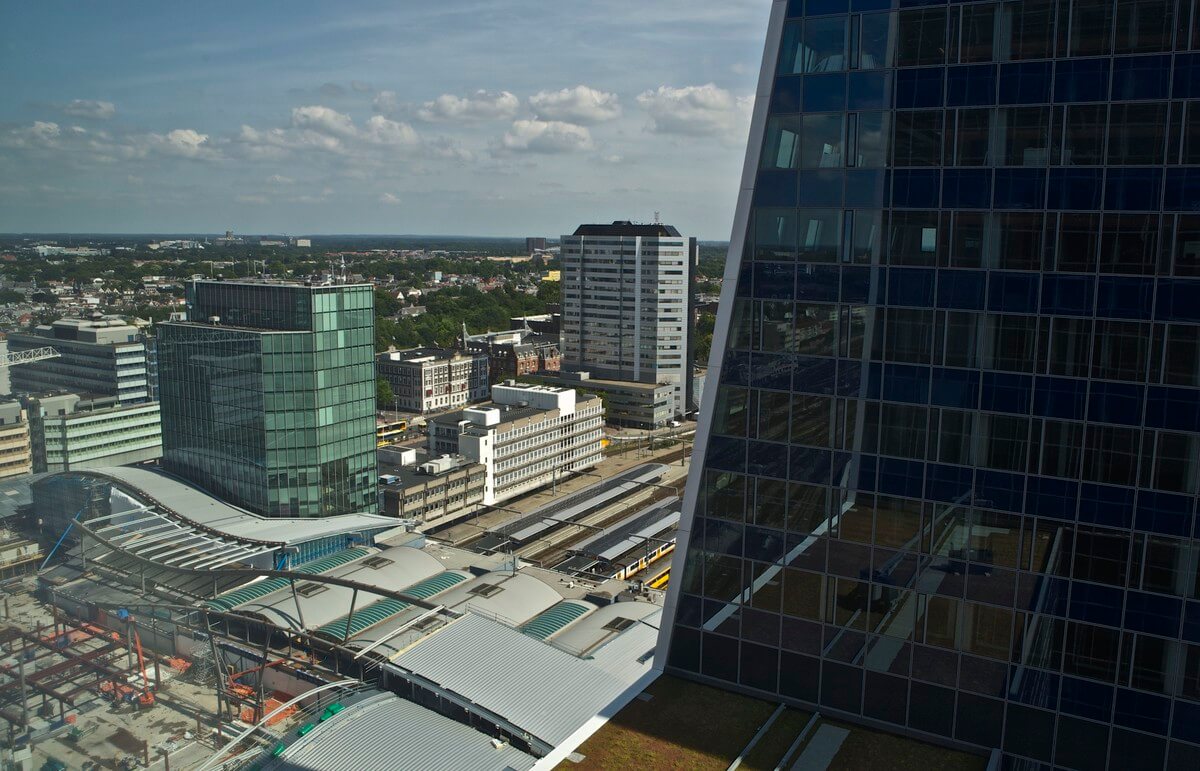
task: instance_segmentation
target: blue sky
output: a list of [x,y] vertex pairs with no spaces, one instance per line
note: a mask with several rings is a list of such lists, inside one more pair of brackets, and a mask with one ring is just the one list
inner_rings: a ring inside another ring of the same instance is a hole
[[147,2],[87,3],[41,0],[0,7],[0,231],[155,232],[422,233],[492,235],[559,235],[583,221],[650,220],[656,211],[686,232],[708,239],[728,238],[770,0],[401,0],[397,2]]

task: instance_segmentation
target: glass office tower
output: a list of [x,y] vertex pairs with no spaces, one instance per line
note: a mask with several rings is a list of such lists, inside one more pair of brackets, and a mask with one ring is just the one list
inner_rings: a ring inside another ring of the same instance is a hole
[[163,431],[163,467],[230,502],[267,517],[317,517],[378,511],[374,414],[375,389],[373,288],[369,285],[304,285],[287,283],[195,281],[188,288],[188,321],[160,324],[157,344]]
[[936,4],[900,0],[793,0],[774,4],[725,287],[684,522],[662,643],[671,670],[928,738],[1003,753],[1008,767],[1200,768],[1200,594],[1196,513],[1200,458],[1200,52],[1200,13],[1189,0],[1069,0]]

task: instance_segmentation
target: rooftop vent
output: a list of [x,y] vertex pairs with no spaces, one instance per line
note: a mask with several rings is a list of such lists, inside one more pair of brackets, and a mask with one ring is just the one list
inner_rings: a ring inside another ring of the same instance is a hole
[[295,587],[295,592],[301,596],[308,598],[326,591],[328,587],[322,584],[313,582],[306,582]]
[[494,596],[503,590],[502,586],[495,584],[482,584],[468,590],[470,594],[486,598]]
[[363,560],[361,564],[372,569],[377,570],[387,565],[393,564],[393,560],[388,558],[376,555],[364,560]]
[[631,627],[636,623],[633,619],[622,617],[616,617],[602,627],[605,630],[617,632],[621,632]]

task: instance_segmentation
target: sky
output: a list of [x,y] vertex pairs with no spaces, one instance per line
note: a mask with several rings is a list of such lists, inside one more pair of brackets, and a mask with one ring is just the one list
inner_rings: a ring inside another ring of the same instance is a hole
[[701,239],[728,239],[770,6],[770,0],[317,0],[68,2],[40,0],[0,6],[0,232],[216,233],[349,234],[561,235],[583,222],[662,219]]

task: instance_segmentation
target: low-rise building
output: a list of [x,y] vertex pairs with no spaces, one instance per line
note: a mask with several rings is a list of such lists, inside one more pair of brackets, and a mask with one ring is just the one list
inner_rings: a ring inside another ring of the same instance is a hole
[[31,473],[33,469],[30,427],[25,410],[20,401],[10,401],[0,402],[0,478],[14,477]]
[[549,485],[571,473],[593,467],[601,460],[603,409],[601,398],[594,395],[577,395],[576,390],[542,385],[525,385],[509,381],[493,388],[492,402],[434,418],[429,422],[429,448],[432,455],[456,454],[485,467],[486,475],[483,504],[494,505],[521,494]]
[[486,469],[482,464],[471,462],[459,456],[445,455],[419,464],[393,469],[390,473],[381,475],[382,514],[412,521],[418,531],[426,531],[461,519],[479,510],[483,505],[486,483]]
[[377,376],[388,382],[394,394],[396,408],[414,412],[424,413],[459,408],[471,403],[484,400],[488,395],[488,360],[486,354],[434,348],[416,348],[408,350],[379,354],[377,358]]
[[17,352],[52,346],[60,357],[14,367],[10,375],[13,393],[35,393],[54,390],[76,391],[115,396],[121,403],[135,403],[150,400],[150,388],[145,341],[141,331],[118,318],[105,317],[90,319],[63,319],[25,331],[8,333],[9,352]]
[[604,403],[607,424],[617,426],[645,429],[654,429],[668,426],[675,417],[675,385],[668,383],[643,383],[593,378],[586,372],[565,372],[555,375],[539,377],[552,385],[571,388],[600,395]]
[[561,368],[561,357],[557,334],[551,335],[539,334],[526,327],[511,330],[472,335],[463,330],[463,346],[465,350],[485,354],[488,359],[491,382],[542,372],[558,372]]
[[66,471],[74,469],[129,465],[156,460],[162,456],[162,435],[159,403],[155,402],[130,405],[119,404],[114,397],[99,397],[66,393],[29,397],[23,401],[29,418],[34,473]]

